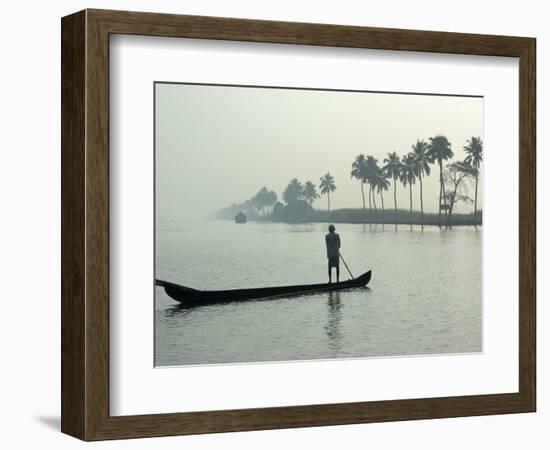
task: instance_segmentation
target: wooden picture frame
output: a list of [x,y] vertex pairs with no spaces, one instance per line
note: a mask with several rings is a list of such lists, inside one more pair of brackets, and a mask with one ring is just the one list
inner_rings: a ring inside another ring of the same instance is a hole
[[[375,422],[526,412],[535,411],[536,405],[536,166],[535,81],[536,41],[532,38],[344,26],[99,10],[86,10],[62,18],[62,356],[62,432],[86,440],[114,439]],[[520,173],[519,218],[519,391],[514,393],[297,406],[130,416],[109,416],[109,35],[118,33],[139,35],[375,49],[515,57],[519,58],[519,167]]]

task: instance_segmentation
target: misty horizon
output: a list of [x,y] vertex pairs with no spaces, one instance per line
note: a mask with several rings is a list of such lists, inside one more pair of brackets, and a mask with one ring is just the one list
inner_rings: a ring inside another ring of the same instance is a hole
[[[360,182],[350,177],[351,165],[358,154],[373,155],[381,167],[388,153],[395,151],[401,156],[410,152],[418,139],[428,142],[431,136],[444,135],[451,141],[454,157],[448,162],[461,161],[466,157],[463,147],[471,137],[483,137],[483,98],[426,94],[331,91],[324,90],[158,83],[155,87],[155,114],[156,214],[159,222],[207,218],[209,214],[235,203],[242,203],[254,195],[264,186],[276,192],[280,201],[284,189],[293,177],[303,182],[311,181],[318,186],[320,177],[330,171],[338,188],[331,195],[331,209],[362,208]],[[437,212],[439,185],[439,167],[433,163],[431,175],[423,179],[424,210],[428,213]],[[399,209],[409,209],[409,189],[398,182],[397,197]],[[393,208],[393,186],[383,194],[386,209]],[[413,210],[420,210],[418,181],[413,187]],[[482,167],[478,197],[478,211],[483,209]],[[327,199],[323,196],[313,204],[316,209],[327,210]],[[457,205],[456,213],[472,212],[471,204]],[[469,194],[473,198],[473,185],[469,185]]]

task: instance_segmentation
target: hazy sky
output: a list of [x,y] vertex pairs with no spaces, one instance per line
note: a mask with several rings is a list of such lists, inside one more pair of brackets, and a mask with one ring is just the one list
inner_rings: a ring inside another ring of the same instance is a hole
[[[337,189],[331,196],[331,209],[362,206],[359,180],[350,178],[351,164],[359,153],[375,156],[381,166],[388,152],[408,153],[415,141],[439,134],[447,136],[455,153],[454,160],[461,160],[465,157],[463,147],[472,136],[483,138],[483,98],[372,93],[188,85],[176,84],[156,84],[156,199],[157,217],[160,221],[202,218],[209,212],[251,197],[264,185],[279,195],[294,176],[304,183],[309,180],[318,185],[320,177],[328,171],[334,176]],[[436,212],[439,192],[438,169],[434,164],[431,176],[424,180],[424,207],[426,211]],[[409,208],[409,189],[399,184],[397,190],[398,208]],[[413,208],[419,209],[419,183],[413,186]],[[393,208],[393,190],[384,193],[385,208]],[[324,210],[327,206],[326,195],[313,205]],[[482,190],[480,185],[477,204],[482,206]],[[457,212],[473,209],[460,205]],[[473,186],[469,192],[473,198]]]

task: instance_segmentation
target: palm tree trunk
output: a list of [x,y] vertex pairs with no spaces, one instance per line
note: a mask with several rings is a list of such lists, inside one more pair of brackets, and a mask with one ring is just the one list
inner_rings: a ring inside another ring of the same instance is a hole
[[424,227],[424,221],[423,202],[423,190],[422,177],[422,173],[419,174],[420,188],[420,194],[421,212],[421,222],[422,230]]
[[410,215],[409,220],[410,218],[410,224],[412,228],[412,185],[413,184],[409,183],[410,193]]
[[442,171],[442,161],[440,161],[440,173],[441,187],[443,198],[443,203],[445,207],[445,214],[446,224],[448,221],[448,214],[446,198],[445,185],[443,180]]
[[371,197],[371,187],[369,184],[369,194],[368,192],[369,198],[369,212],[373,211],[372,210]]
[[371,186],[372,194],[373,202],[375,213],[377,210],[377,208],[375,200],[375,191]]
[[395,225],[397,225],[397,209],[396,192],[396,179],[395,177],[393,178],[394,184],[394,201],[395,219]]
[[475,194],[474,207],[474,225],[476,229],[477,227],[476,219],[477,211],[477,202],[478,184],[478,176],[479,168],[476,172]]
[[364,188],[362,180],[360,180],[361,188],[362,197],[363,207],[364,211],[366,208],[365,197],[364,192]]
[[443,185],[442,166],[442,162],[443,161],[439,160],[440,174],[440,183],[439,200],[438,209],[439,213],[438,222],[440,229],[441,227],[441,207],[442,193]]
[[328,205],[328,211],[330,214],[330,192],[327,193]]
[[384,191],[380,190],[381,201],[382,209],[383,213],[385,210],[384,205],[383,192]]

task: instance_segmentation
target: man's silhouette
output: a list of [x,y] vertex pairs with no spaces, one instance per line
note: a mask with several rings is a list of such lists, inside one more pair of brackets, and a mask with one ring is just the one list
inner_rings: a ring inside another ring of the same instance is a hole
[[327,252],[328,266],[329,283],[333,282],[332,281],[331,276],[331,271],[333,267],[337,269],[336,270],[337,284],[339,281],[339,251],[341,242],[339,234],[335,232],[335,228],[334,225],[329,225],[329,233],[325,236]]

